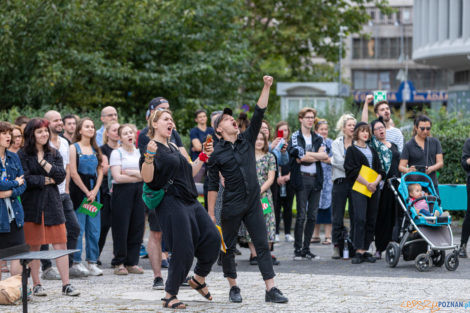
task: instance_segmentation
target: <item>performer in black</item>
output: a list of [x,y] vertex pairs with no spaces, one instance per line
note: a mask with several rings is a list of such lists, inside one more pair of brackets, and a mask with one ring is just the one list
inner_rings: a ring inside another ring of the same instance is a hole
[[274,275],[272,260],[268,245],[266,233],[266,226],[260,200],[260,189],[257,178],[254,146],[260,129],[264,113],[268,103],[270,88],[274,79],[269,76],[263,76],[264,86],[250,124],[247,130],[241,134],[233,117],[230,109],[226,108],[216,120],[214,124],[215,131],[222,137],[216,146],[208,164],[209,171],[208,206],[209,213],[215,224],[214,208],[219,188],[219,171],[225,180],[225,189],[223,195],[223,203],[221,215],[221,222],[223,237],[227,247],[227,253],[222,256],[222,263],[224,274],[231,287],[228,299],[232,302],[243,302],[236,280],[237,276],[234,256],[237,234],[242,220],[243,221],[252,239],[258,258],[258,265],[266,286],[266,302],[286,303],[288,299],[274,285]]
[[184,309],[186,306],[176,298],[179,288],[184,281],[192,265],[194,257],[198,258],[194,270],[195,275],[189,281],[190,286],[207,299],[212,300],[205,283],[205,278],[218,258],[220,246],[220,236],[218,231],[206,211],[197,200],[197,190],[192,176],[198,173],[203,163],[207,161],[209,155],[213,150],[212,144],[206,143],[203,151],[191,166],[175,145],[169,142],[174,125],[170,110],[156,110],[149,119],[149,138],[151,139],[147,146],[145,155],[141,157],[140,164],[143,181],[153,190],[166,190],[162,201],[155,210],[163,232],[163,239],[172,255],[168,271],[168,276],[165,287],[166,295],[162,300],[163,306],[176,309]]

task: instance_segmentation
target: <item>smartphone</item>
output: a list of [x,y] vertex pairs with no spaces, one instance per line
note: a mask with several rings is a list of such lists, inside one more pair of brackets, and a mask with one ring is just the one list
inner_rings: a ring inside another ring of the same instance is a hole
[[283,130],[278,130],[277,133],[277,137],[279,138],[283,138]]

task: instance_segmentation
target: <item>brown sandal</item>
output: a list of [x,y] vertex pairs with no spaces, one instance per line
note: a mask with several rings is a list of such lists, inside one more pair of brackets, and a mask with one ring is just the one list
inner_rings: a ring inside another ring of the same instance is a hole
[[161,301],[165,302],[162,304],[164,308],[179,309],[186,309],[186,305],[182,302],[178,302],[174,303],[171,305],[169,305],[170,302],[174,300],[178,300],[176,296],[172,296],[169,298],[161,298]]
[[211,301],[212,301],[212,297],[210,293],[211,292],[207,292],[205,295],[202,289],[206,287],[207,287],[206,283],[201,284],[192,276],[188,282],[190,286],[203,296],[205,298]]
[[331,237],[325,237],[324,242],[323,240],[322,245],[328,245],[332,244]]
[[115,267],[114,272],[115,275],[128,275],[129,273],[127,269],[125,268],[123,264],[122,264]]

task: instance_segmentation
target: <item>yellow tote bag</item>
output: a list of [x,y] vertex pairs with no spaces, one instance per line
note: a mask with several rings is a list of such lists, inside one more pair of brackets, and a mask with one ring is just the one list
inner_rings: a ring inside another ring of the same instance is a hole
[[[372,169],[364,165],[362,165],[359,175],[363,177],[367,182],[373,182],[377,179],[378,175],[379,174]],[[368,190],[366,185],[364,185],[356,180],[354,184],[352,189],[370,198],[372,196],[372,192]]]
[[223,238],[222,230],[220,226],[216,225],[217,228],[220,234],[221,240],[221,249],[225,254],[226,252],[226,246],[224,241]]

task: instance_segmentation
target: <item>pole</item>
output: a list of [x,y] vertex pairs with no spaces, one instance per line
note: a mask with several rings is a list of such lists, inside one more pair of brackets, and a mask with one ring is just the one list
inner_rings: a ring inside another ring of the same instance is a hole
[[339,37],[340,36],[339,52],[338,69],[339,74],[338,75],[338,96],[340,96],[341,88],[341,78],[342,80],[341,73],[342,73],[341,69],[342,49],[342,41],[343,33],[340,29]]

